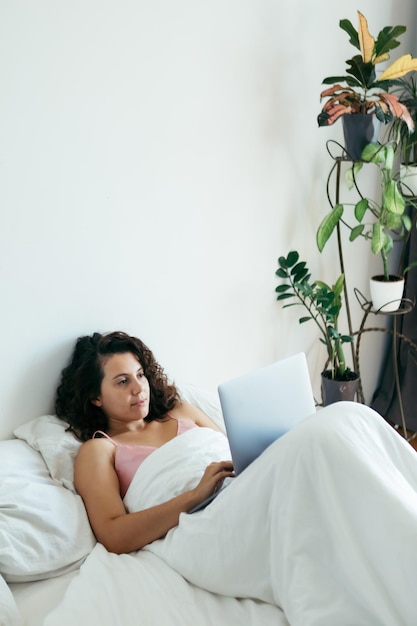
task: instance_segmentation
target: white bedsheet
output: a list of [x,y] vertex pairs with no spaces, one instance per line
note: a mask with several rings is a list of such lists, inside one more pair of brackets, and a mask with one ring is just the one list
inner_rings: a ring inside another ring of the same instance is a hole
[[12,594],[7,584],[0,574],[0,626],[23,626],[23,619],[16,605]]
[[[31,582],[13,583],[9,585],[18,610],[21,616],[21,621],[18,626],[43,626],[47,616],[63,599],[66,589],[71,581],[77,574],[77,569],[57,577]],[[7,626],[13,626],[13,621],[12,623]]]
[[[100,545],[96,546],[69,587],[63,601],[45,622],[45,626],[86,626],[95,623],[107,626],[161,623],[165,626],[250,625],[332,626],[346,624],[358,626],[415,626],[414,582],[417,552],[417,459],[415,451],[368,407],[354,403],[340,403],[322,410],[276,442],[240,476],[206,509],[193,515],[181,515],[179,526],[140,552],[119,556],[110,554]],[[188,431],[150,457],[139,469],[125,500],[130,508],[135,508],[135,492],[138,496],[137,507],[146,506],[164,495],[168,479],[178,489],[185,476],[189,484],[198,478],[199,464],[184,457],[184,446],[197,448],[205,437],[208,449],[213,443],[212,433],[200,429]],[[153,466],[158,460],[159,476]],[[223,458],[224,448],[217,452]]]
[[215,625],[232,626],[257,626],[261,625],[288,626],[282,612],[275,607],[250,600],[239,600],[209,593],[188,583],[177,573],[156,556],[145,551],[130,555],[117,555],[109,553],[98,543],[81,568],[80,574],[71,584],[61,606],[50,615],[45,622],[45,626],[90,626],[95,623],[104,626],[151,626],[158,624],[165,626],[211,626]]

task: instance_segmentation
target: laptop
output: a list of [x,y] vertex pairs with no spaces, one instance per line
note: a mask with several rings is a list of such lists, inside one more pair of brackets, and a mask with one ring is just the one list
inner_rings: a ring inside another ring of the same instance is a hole
[[[235,475],[239,474],[272,443],[308,416],[316,411],[313,393],[305,354],[301,352],[218,385],[218,391],[233,463]],[[230,483],[230,478],[229,483],[225,482],[223,487],[190,511],[192,513],[205,507]]]

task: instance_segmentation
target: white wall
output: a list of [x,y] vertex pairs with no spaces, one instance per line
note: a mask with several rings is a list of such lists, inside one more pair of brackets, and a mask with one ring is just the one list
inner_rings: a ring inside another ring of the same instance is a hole
[[[337,268],[334,243],[320,257],[315,246],[315,230],[328,208],[324,187],[331,162],[324,145],[329,138],[341,140],[341,125],[319,130],[316,123],[322,79],[329,74],[344,72],[344,62],[353,52],[337,22],[345,16],[356,24],[356,9],[343,2],[292,2],[286,6],[270,0],[152,0],[36,0],[3,0],[0,6],[0,292],[1,299],[0,436],[9,435],[13,426],[53,409],[53,396],[58,377],[79,334],[120,329],[136,334],[148,343],[172,377],[214,389],[220,381],[299,350],[306,350],[316,390],[324,358],[313,328],[299,327],[295,314],[281,309],[274,295],[276,258],[297,247],[322,279],[333,281]],[[412,2],[361,2],[373,33],[388,24],[401,23],[411,12]],[[357,263],[353,281],[361,288],[370,261],[358,261],[358,252],[349,246],[349,263]]]

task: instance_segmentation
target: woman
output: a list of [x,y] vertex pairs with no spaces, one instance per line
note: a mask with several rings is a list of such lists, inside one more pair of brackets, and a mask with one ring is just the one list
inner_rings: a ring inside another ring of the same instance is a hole
[[169,485],[174,469],[158,462],[169,449],[182,440],[201,436],[203,449],[206,434],[212,437],[217,428],[201,411],[181,401],[148,348],[139,340],[120,332],[79,338],[70,364],[63,372],[55,409],[85,443],[81,447],[75,466],[75,484],[85,503],[94,534],[110,551],[121,553],[144,549],[158,555],[189,581],[212,592],[237,597],[250,597],[282,607],[291,626],[348,624],[411,625],[415,623],[414,574],[417,551],[417,460],[415,451],[376,412],[358,403],[343,402],[323,409],[276,441],[255,461],[205,510],[192,515],[184,514],[212,493],[226,477],[233,476],[232,464],[227,459],[210,463],[194,486],[155,505],[126,509],[132,487],[144,492],[165,480]]
[[168,530],[178,524],[179,516],[204,500],[220,486],[225,477],[234,476],[231,461],[210,463],[197,487],[156,507],[128,515],[122,500],[138,466],[153,451],[188,429],[199,426],[219,430],[215,424],[201,411],[192,405],[181,402],[175,386],[168,383],[166,376],[149,349],[138,339],[121,332],[115,332],[105,335],[98,334],[80,338],[77,342],[71,363],[62,373],[62,380],[57,392],[56,414],[68,422],[77,436],[85,442],[78,455],[75,466],[75,485],[85,504],[90,522],[97,539],[111,552],[125,553],[137,550],[166,534]]

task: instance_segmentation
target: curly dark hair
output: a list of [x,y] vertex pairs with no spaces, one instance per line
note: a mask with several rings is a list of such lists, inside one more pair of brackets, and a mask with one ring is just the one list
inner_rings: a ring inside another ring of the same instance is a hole
[[69,365],[63,369],[56,395],[55,406],[56,415],[70,424],[70,428],[82,442],[90,439],[96,430],[106,431],[108,427],[108,420],[102,408],[93,404],[92,400],[100,395],[101,385],[104,375],[103,364],[108,356],[120,353],[131,353],[137,357],[149,382],[150,390],[150,406],[149,413],[145,420],[149,422],[161,418],[179,402],[179,394],[174,384],[169,383],[166,375],[149,348],[139,339],[119,331],[104,334],[96,333],[90,336],[83,336],[78,339]]

